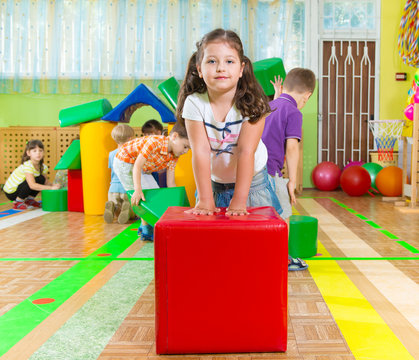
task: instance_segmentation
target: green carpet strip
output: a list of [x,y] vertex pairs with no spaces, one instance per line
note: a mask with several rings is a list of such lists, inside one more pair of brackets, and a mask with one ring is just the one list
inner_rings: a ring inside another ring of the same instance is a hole
[[[71,359],[93,360],[98,358],[112,337],[152,280],[154,276],[154,262],[130,262],[125,265],[100,289],[50,338],[29,358],[33,360],[56,359],[67,359],[71,353]],[[145,256],[148,251],[153,252],[153,244],[147,244],[135,255],[139,258]]]
[[[81,261],[69,269],[54,280],[0,317],[0,357],[43,321],[54,311],[94,277],[102,271],[113,260],[105,258],[103,261]],[[112,257],[116,257],[124,251],[137,240],[137,234],[129,229],[138,227],[138,224],[133,224],[90,255],[88,258],[95,258],[98,254],[105,253],[110,253]],[[33,304],[32,301],[41,298],[52,298],[56,300],[50,304],[37,305]]]

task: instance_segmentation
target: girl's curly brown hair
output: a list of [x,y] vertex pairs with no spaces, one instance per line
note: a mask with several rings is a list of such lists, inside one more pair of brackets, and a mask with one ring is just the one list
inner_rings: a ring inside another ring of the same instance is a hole
[[182,116],[183,109],[186,97],[196,92],[201,94],[207,92],[207,87],[203,79],[199,77],[197,66],[201,64],[204,54],[204,50],[208,43],[215,42],[224,42],[228,44],[238,52],[240,62],[244,63],[244,67],[242,76],[238,82],[234,102],[243,117],[248,117],[250,123],[255,123],[265,115],[271,111],[269,105],[267,96],[264,93],[254,74],[251,61],[244,55],[242,42],[237,34],[231,30],[215,29],[203,37],[202,40],[196,43],[197,50],[191,57],[188,63],[185,77],[179,91],[176,115],[178,121],[184,123]]

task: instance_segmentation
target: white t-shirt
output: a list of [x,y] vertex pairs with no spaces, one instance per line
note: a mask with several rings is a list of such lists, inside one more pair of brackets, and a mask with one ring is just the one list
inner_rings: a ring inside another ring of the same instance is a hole
[[[216,182],[221,183],[236,183],[237,157],[237,143],[242,125],[244,121],[248,121],[248,118],[243,117],[235,105],[231,108],[226,117],[225,122],[219,122],[215,120],[207,93],[202,94],[194,93],[186,98],[182,114],[183,119],[204,122],[211,149],[211,179]],[[261,140],[255,152],[254,175],[262,170],[266,166],[267,160],[267,151],[265,146]]]

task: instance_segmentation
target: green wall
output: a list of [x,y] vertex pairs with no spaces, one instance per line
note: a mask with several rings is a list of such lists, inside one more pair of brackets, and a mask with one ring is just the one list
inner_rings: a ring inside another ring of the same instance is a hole
[[[59,126],[58,116],[60,110],[69,107],[100,99],[105,97],[109,100],[113,107],[117,106],[126,96],[124,95],[114,95],[86,94],[68,95],[50,94],[0,94],[0,127],[17,126]],[[152,118],[160,120],[159,113],[149,106],[144,106],[137,110],[133,115],[131,119],[130,125],[134,127],[140,127],[146,121]]]

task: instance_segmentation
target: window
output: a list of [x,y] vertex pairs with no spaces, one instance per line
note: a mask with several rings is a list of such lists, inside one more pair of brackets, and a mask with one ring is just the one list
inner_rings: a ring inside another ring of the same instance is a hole
[[[234,30],[239,34],[243,42],[246,55],[253,61],[274,57],[282,58],[287,69],[297,66],[304,66],[305,46],[305,31],[304,27],[305,5],[304,0],[253,1],[223,0],[19,0],[0,0],[0,92],[40,92],[55,93],[100,92],[125,93],[131,89],[132,82],[164,80],[172,76],[182,80],[190,56],[195,50],[195,43],[206,33],[218,27]],[[122,86],[128,80],[130,85]],[[105,86],[106,81],[113,85]]]

